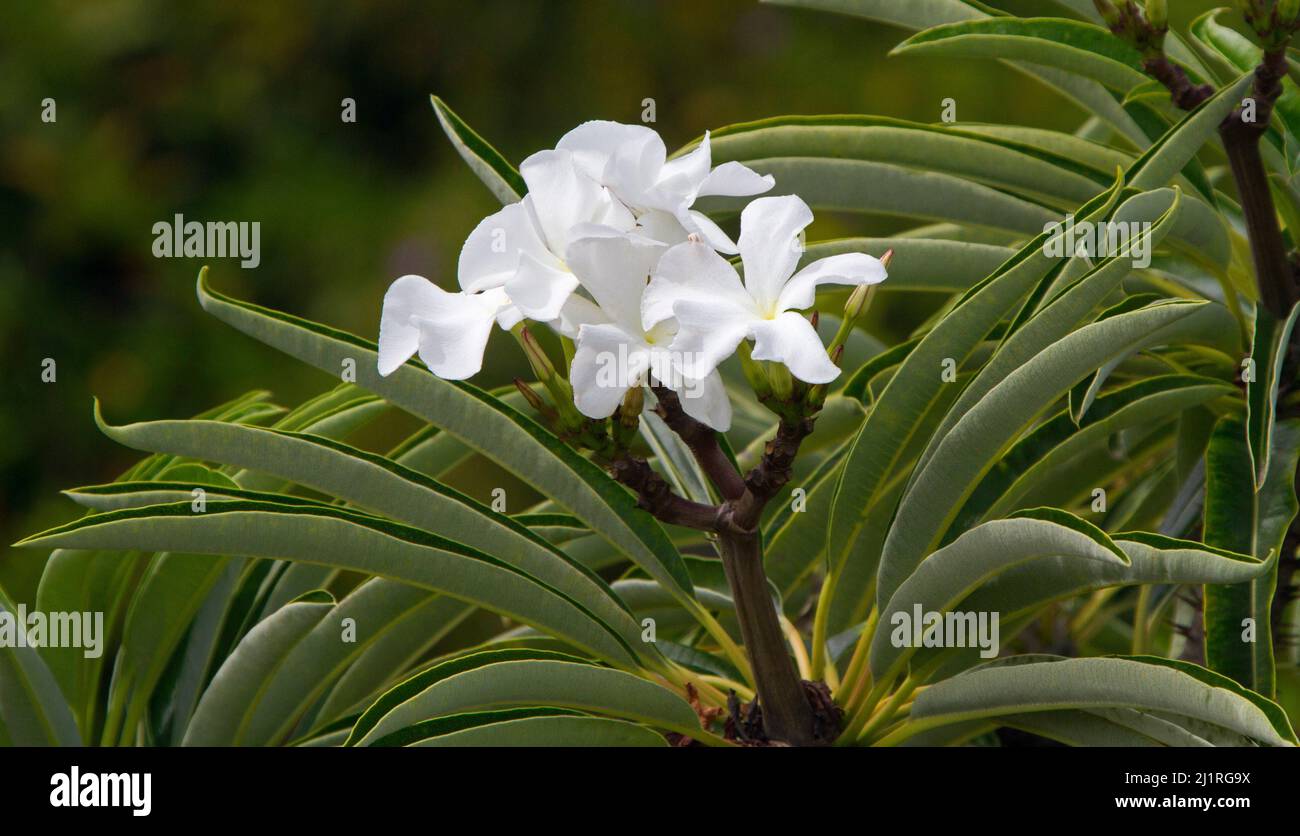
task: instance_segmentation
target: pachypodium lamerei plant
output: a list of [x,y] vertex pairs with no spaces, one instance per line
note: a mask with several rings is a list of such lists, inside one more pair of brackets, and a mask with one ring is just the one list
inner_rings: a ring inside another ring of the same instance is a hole
[[[588,121],[515,168],[436,97],[433,107],[454,147],[504,207],[474,226],[460,255],[455,293],[417,275],[397,278],[383,299],[378,343],[221,295],[200,274],[199,303],[235,328],[325,371],[355,370],[355,380],[287,412],[254,393],[193,420],[99,426],[116,441],[152,454],[117,481],[67,492],[94,513],[22,542],[51,549],[36,608],[108,613],[112,645],[99,661],[58,648],[0,649],[0,658],[28,687],[0,693],[0,740],[22,742],[374,745],[578,744],[925,745],[1002,742],[1006,728],[1075,745],[1293,745],[1300,682],[1294,650],[1300,397],[1298,317],[1300,97],[1285,64],[1300,4],[1251,0],[1240,5],[1257,44],[1210,13],[1175,33],[1163,1],[1043,2],[1043,16],[1022,18],[967,0],[778,0],[788,6],[825,6],[916,30],[896,52],[998,60],[1040,80],[1092,114],[1076,133],[972,122],[921,124],[864,115],[782,117],[720,128],[673,154],[647,126]],[[465,381],[479,373],[494,323],[513,334],[537,379],[488,392]],[[892,237],[804,240],[821,210],[912,218],[916,225]],[[343,440],[392,406],[427,424],[387,453],[359,450]],[[917,291],[944,298],[907,338],[888,343],[875,332]],[[465,494],[462,474],[490,460],[516,480],[488,505]],[[350,621],[361,640],[338,641]]]

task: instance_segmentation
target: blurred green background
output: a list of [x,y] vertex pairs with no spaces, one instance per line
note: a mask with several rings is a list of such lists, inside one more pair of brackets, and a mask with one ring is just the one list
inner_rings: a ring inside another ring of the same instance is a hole
[[[383,292],[394,277],[414,271],[451,287],[462,238],[497,205],[443,138],[427,97],[434,91],[515,163],[588,118],[638,121],[645,97],[655,99],[658,128],[671,148],[725,124],[781,114],[864,112],[935,122],[944,96],[958,100],[958,118],[1075,130],[1082,114],[1033,82],[997,64],[886,57],[903,31],[831,14],[758,5],[750,0],[477,0],[473,2],[147,2],[30,2],[11,0],[0,9],[0,340],[8,381],[0,402],[0,536],[5,543],[77,515],[58,490],[111,480],[138,457],[95,431],[90,397],[99,397],[111,422],[187,416],[253,388],[267,388],[289,406],[337,382],[229,329],[201,312],[193,294],[199,259],[155,259],[152,225],[182,212],[188,220],[261,222],[261,264],[247,271],[231,259],[212,262],[214,285],[225,292],[375,338]],[[9,549],[0,565],[0,580],[18,600],[29,600],[43,556]],[[897,220],[820,219],[818,234],[882,234],[900,228]],[[495,339],[482,384],[502,383],[520,366],[510,340]],[[1171,2],[1176,24],[1216,4],[1197,0]],[[1050,0],[999,3],[1023,14],[1054,9]],[[55,99],[57,122],[41,122],[42,99]],[[356,100],[356,123],[339,118],[344,97]],[[56,360],[57,382],[41,382],[41,362]]]

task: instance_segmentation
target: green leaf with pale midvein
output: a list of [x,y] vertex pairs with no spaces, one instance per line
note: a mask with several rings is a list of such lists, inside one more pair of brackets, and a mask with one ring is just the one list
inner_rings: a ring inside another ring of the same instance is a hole
[[701,729],[695,712],[684,699],[655,683],[627,673],[591,665],[553,660],[523,660],[499,662],[474,668],[440,680],[388,711],[360,736],[354,731],[354,744],[367,745],[380,741],[387,735],[426,719],[477,710],[535,705],[553,706],[596,712],[651,725],[707,741],[713,737]]
[[691,598],[692,584],[680,555],[658,523],[649,514],[637,508],[635,499],[596,466],[529,418],[503,404],[470,384],[440,380],[412,360],[384,379],[378,375],[376,346],[352,335],[281,313],[224,297],[207,287],[205,270],[199,277],[198,295],[205,310],[259,340],[333,374],[347,358],[355,362],[358,385],[375,392],[396,405],[443,428],[568,509],[652,576],[686,600]]
[[946,613],[974,590],[992,578],[1018,565],[1047,556],[1059,556],[1071,561],[1096,561],[1124,566],[1130,562],[1126,554],[1102,531],[1091,524],[1065,512],[1052,509],[1034,509],[1005,520],[995,520],[973,528],[920,563],[912,574],[901,584],[883,607],[870,650],[870,666],[876,680],[889,681],[916,649],[894,642],[895,618],[899,613],[911,620],[915,607],[922,613]]
[[241,721],[249,705],[256,703],[267,680],[282,666],[293,647],[335,607],[327,593],[319,593],[291,603],[258,624],[243,638],[209,683],[189,723],[183,742],[187,746],[229,746],[238,743]]
[[446,135],[465,162],[503,205],[519,201],[526,193],[527,187],[518,171],[495,149],[471,128],[436,95],[431,95],[430,99],[438,119]]
[[0,588],[0,708],[0,733],[4,733],[11,744],[19,746],[81,746],[81,738],[71,709],[52,673],[37,650],[29,646],[19,646],[19,636],[26,634],[26,625],[18,620],[19,611]]
[[1247,418],[1249,451],[1252,461],[1256,490],[1262,484],[1269,467],[1272,429],[1276,419],[1278,393],[1282,383],[1281,377],[1300,313],[1300,303],[1294,307],[1284,322],[1278,322],[1261,303],[1256,309],[1251,357],[1254,373],[1247,382]]
[[407,582],[483,606],[555,635],[616,664],[636,667],[636,658],[623,639],[577,602],[497,558],[423,531],[365,514],[331,506],[300,506],[257,501],[209,501],[205,512],[195,513],[188,502],[91,515],[23,541],[20,545],[116,549],[136,547],[148,550],[280,558],[336,567]]
[[936,431],[929,446],[918,461],[917,472],[924,468],[938,443],[963,415],[1009,374],[1047,347],[1063,337],[1116,289],[1131,270],[1138,251],[1145,247],[1148,255],[1162,240],[1179,218],[1180,192],[1166,189],[1154,194],[1159,199],[1134,218],[1125,209],[1147,194],[1139,195],[1120,205],[1115,217],[1117,222],[1154,224],[1141,230],[1137,238],[1127,241],[1128,248],[1101,262],[1096,268],[1078,280],[1004,340],[990,360],[962,392]]
[[667,747],[667,742],[662,736],[645,726],[616,719],[580,715],[574,716],[529,717],[484,724],[462,730],[424,738],[406,745],[420,747],[458,747],[475,746],[498,747]]
[[1056,18],[1027,18],[997,17],[933,27],[917,34],[895,47],[891,54],[926,54],[939,57],[986,58],[1023,61],[1042,66],[1053,67],[1089,78],[1117,91],[1124,92],[1144,83],[1147,78],[1142,68],[1142,56],[1137,50],[1102,27],[1087,23]]
[[1071,387],[1071,383],[1114,358],[1148,346],[1189,341],[1213,341],[1233,332],[1232,318],[1223,307],[1202,302],[1168,302],[1089,324],[1045,349],[1009,375],[959,419],[939,442],[926,468],[918,474],[900,502],[884,546],[879,573],[878,601],[884,603],[936,545],[979,481],[1026,426]]
[[[1083,561],[1060,555],[1048,555],[1011,567],[988,579],[961,602],[962,612],[998,612],[1002,626],[1001,638],[1004,643],[1015,637],[1011,627],[1053,602],[1107,588],[1146,584],[1246,583],[1267,571],[1268,565],[1248,555],[1233,553],[1198,543],[1144,533],[1119,533],[1110,538],[1127,556],[1130,562]],[[928,668],[938,656],[962,657],[963,661],[946,661],[944,671],[979,663],[978,650],[973,648],[923,648],[916,652],[913,662],[915,668]]]
[[1213,686],[1182,671],[1131,659],[1086,658],[992,666],[976,669],[935,684],[917,696],[911,714],[911,729],[921,730],[964,721],[1021,713],[1070,709],[1126,708],[1160,712],[1216,725],[1271,746],[1293,746],[1293,737],[1282,736],[1261,708],[1227,688]]
[[113,427],[106,423],[96,409],[96,422],[107,436],[124,445],[143,450],[204,459],[255,470],[303,485],[492,555],[582,603],[628,641],[631,647],[638,647],[641,629],[601,579],[516,521],[435,480],[381,457],[320,436],[210,421],[152,421]]

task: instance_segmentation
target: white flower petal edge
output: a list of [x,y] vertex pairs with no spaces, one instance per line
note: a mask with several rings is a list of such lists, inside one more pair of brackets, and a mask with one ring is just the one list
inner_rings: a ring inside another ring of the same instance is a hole
[[828,283],[855,285],[880,283],[888,276],[879,259],[861,253],[844,254],[821,259],[794,273],[802,251],[798,237],[812,220],[812,212],[798,196],[757,198],[742,211],[740,249],[745,276],[743,285],[733,266],[705,244],[691,241],[674,246],[662,257],[642,298],[642,327],[650,328],[673,317],[678,329],[671,347],[676,356],[692,356],[696,362],[680,369],[687,378],[707,377],[745,339],[754,339],[753,358],[784,363],[795,377],[808,383],[828,383],[840,374],[810,323],[796,311],[812,306],[817,286]]
[[569,248],[566,259],[595,303],[569,303],[563,322],[576,327],[576,348],[569,376],[578,410],[590,418],[604,418],[613,414],[631,387],[656,383],[678,391],[686,413],[722,432],[730,428],[731,407],[719,376],[703,375],[704,380],[686,380],[679,372],[679,364],[670,347],[675,323],[668,319],[645,329],[642,325],[643,295],[649,276],[664,249],[661,244],[634,236],[589,229],[593,234],[575,241]]
[[432,372],[445,379],[466,379],[481,370],[483,354],[493,321],[507,330],[520,320],[520,314],[500,288],[477,293],[449,293],[421,276],[407,275],[393,281],[385,295],[380,325],[378,371],[383,376],[388,376],[417,353]]
[[466,240],[459,257],[458,282],[467,293],[502,288],[526,318],[541,322],[555,321],[577,282],[564,261],[565,250],[576,237],[575,230],[594,223],[620,230],[631,230],[636,222],[631,212],[605,188],[586,174],[569,151],[540,151],[524,161],[520,169],[529,191],[519,203],[511,204],[481,221]]
[[775,183],[771,175],[760,175],[734,160],[712,169],[709,133],[705,134],[699,146],[676,160],[667,160],[666,147],[657,133],[649,128],[606,121],[594,121],[580,125],[562,138],[556,148],[570,152],[577,165],[589,176],[608,188],[635,213],[646,234],[671,245],[691,233],[696,233],[721,252],[736,253],[737,247],[718,226],[701,213],[691,208],[700,196],[750,196],[770,190]]

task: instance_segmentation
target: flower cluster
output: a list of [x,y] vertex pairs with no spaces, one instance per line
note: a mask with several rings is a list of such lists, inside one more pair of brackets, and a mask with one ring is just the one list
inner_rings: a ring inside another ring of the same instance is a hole
[[[795,270],[802,253],[801,234],[813,219],[809,207],[797,196],[755,198],[742,211],[739,244],[693,205],[705,196],[751,197],[771,190],[775,182],[734,161],[713,167],[708,134],[692,152],[670,160],[659,134],[643,126],[593,120],[564,135],[555,149],[532,154],[520,167],[528,195],[481,221],[465,242],[458,263],[459,292],[452,293],[417,275],[402,276],[391,285],[384,298],[379,341],[379,373],[387,376],[417,353],[432,372],[445,379],[464,379],[478,373],[493,322],[510,331],[526,319],[547,324],[576,343],[568,378],[577,411],[593,420],[611,417],[626,399],[640,399],[643,385],[657,385],[679,393],[686,414],[718,430],[729,429],[732,410],[716,368],[750,339],[753,359],[784,365],[794,377],[809,384],[826,384],[839,374],[810,321],[798,312],[811,307],[820,284],[872,285],[886,278],[884,263],[860,253],[836,255]],[[743,280],[725,256],[738,253],[743,266]]]

